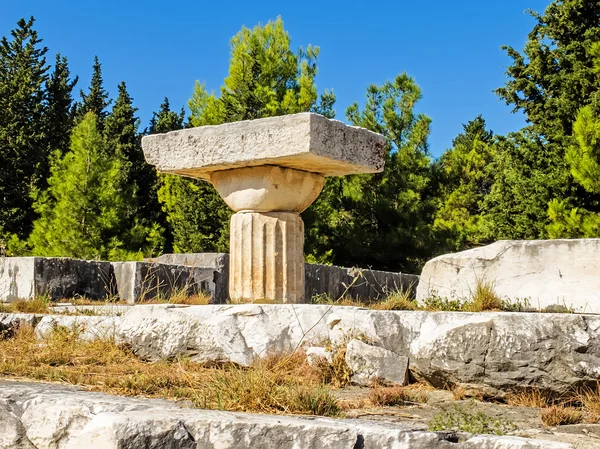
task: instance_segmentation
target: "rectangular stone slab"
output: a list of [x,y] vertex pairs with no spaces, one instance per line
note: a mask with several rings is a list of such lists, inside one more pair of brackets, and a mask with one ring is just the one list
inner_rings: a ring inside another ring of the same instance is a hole
[[383,171],[386,139],[382,136],[363,128],[355,127],[310,112],[211,126],[205,126],[143,137],[142,144],[146,160],[161,172],[208,180],[213,171],[263,165],[274,165],[317,173],[327,176],[338,176],[363,173],[374,173]]

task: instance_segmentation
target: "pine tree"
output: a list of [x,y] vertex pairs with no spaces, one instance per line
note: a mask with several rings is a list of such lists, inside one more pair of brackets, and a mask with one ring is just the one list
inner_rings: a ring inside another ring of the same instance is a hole
[[41,40],[33,27],[34,20],[32,16],[28,21],[22,19],[18,21],[17,26],[11,33],[11,41],[4,37],[0,40],[0,239],[13,235],[22,239],[28,237],[35,215],[32,205],[34,192],[44,187],[48,164],[47,145],[45,141],[44,128],[45,98],[44,85],[48,68],[45,57],[48,48],[40,47]]
[[433,210],[428,191],[431,179],[427,140],[429,134],[430,120],[427,116],[414,113],[415,104],[421,99],[421,91],[412,78],[404,73],[380,86],[372,85],[367,89],[367,102],[362,112],[356,103],[345,111],[349,122],[356,126],[361,126],[384,135],[388,142],[384,172],[380,174],[362,175],[328,179],[324,190],[313,206],[304,214],[307,232],[307,250],[311,256],[309,260],[323,261],[343,265],[354,265],[390,270],[416,271],[429,254],[430,235],[429,223]]
[[80,95],[82,99],[81,103],[77,106],[77,116],[82,117],[89,112],[93,113],[98,118],[98,130],[103,131],[106,118],[108,115],[107,108],[111,103],[109,96],[103,85],[103,80],[101,66],[97,56],[94,57],[93,71],[91,81],[89,88],[88,94],[85,94],[83,90],[80,91]]
[[[161,211],[157,196],[158,182],[155,170],[145,160],[141,146],[141,136],[138,131],[139,125],[139,120],[135,115],[137,109],[133,105],[133,100],[127,90],[125,82],[121,82],[118,87],[118,96],[110,113],[105,120],[104,136],[106,141],[105,149],[108,158],[117,160],[121,166],[121,188],[127,199],[127,207],[123,218],[127,227],[132,231],[125,247],[130,251],[144,251],[149,246],[154,251],[159,251],[162,243],[160,236],[163,232],[159,222]],[[147,240],[152,236],[152,241]]]
[[464,131],[453,140],[451,149],[447,150],[435,164],[434,170],[437,175],[437,183],[440,189],[436,194],[439,200],[434,221],[433,230],[437,238],[442,240],[439,252],[460,251],[486,242],[482,228],[482,202],[489,193],[494,179],[494,174],[490,172],[489,165],[494,159],[495,154],[494,137],[493,132],[486,129],[485,121],[480,115],[463,126]]
[[[575,181],[593,198],[597,200],[593,208],[589,208],[591,201],[587,200],[588,207],[576,207],[569,206],[566,201],[556,198],[549,203],[548,212],[551,221],[547,228],[549,236],[553,238],[581,238],[600,237],[600,103],[597,101],[592,104],[584,107],[580,110],[573,127],[574,144],[566,151],[566,162]],[[600,54],[600,44],[596,44],[595,51]],[[597,63],[600,67],[600,57]]]
[[106,142],[97,127],[98,120],[93,113],[87,113],[72,131],[70,151],[62,155],[58,151],[53,154],[49,187],[39,198],[36,203],[36,209],[40,217],[35,223],[29,241],[34,254],[44,256],[66,256],[87,259],[98,259],[121,260],[141,256],[122,249],[126,245],[123,218],[126,214],[127,203],[126,193],[121,190],[122,168],[119,159],[109,157],[105,148]]
[[[214,93],[209,94],[203,85],[197,82],[191,99],[188,104],[191,111],[190,126],[213,125],[242,120],[247,120],[306,111],[315,111],[332,117],[335,98],[332,92],[326,91],[319,96],[314,82],[317,72],[318,47],[309,46],[296,52],[290,50],[291,40],[284,28],[283,21],[279,18],[275,21],[249,29],[245,27],[231,40],[231,54],[229,72],[218,96]],[[226,251],[229,243],[228,235],[230,211],[211,185],[202,182],[166,177],[159,196],[173,230],[175,251],[187,252],[204,251]]]

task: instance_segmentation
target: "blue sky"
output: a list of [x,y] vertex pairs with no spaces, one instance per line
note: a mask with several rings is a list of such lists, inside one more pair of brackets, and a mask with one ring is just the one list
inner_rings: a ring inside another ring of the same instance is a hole
[[195,80],[205,82],[209,90],[218,90],[228,70],[229,40],[243,25],[250,27],[281,15],[295,48],[309,44],[320,46],[318,89],[333,88],[337,98],[337,119],[345,120],[345,107],[356,101],[362,104],[367,86],[372,83],[378,84],[404,71],[416,79],[424,94],[417,110],[433,118],[430,148],[433,156],[439,156],[462,129],[462,125],[481,113],[495,132],[502,134],[519,129],[525,122],[520,114],[515,114],[491,91],[505,83],[505,69],[511,61],[499,47],[509,44],[521,50],[535,21],[524,11],[529,8],[542,13],[551,0],[506,0],[500,1],[462,0],[458,2],[435,0],[417,2],[404,0],[359,2],[321,1],[170,1],[105,0],[101,2],[84,2],[80,0],[33,1],[3,2],[0,15],[0,35],[8,35],[18,19],[32,15],[36,18],[36,28],[50,50],[49,61],[57,51],[68,57],[72,72],[81,78],[76,89],[88,87],[94,55],[98,55],[103,68],[105,87],[114,96],[118,82],[126,81],[144,128],[166,95],[177,109],[186,103],[192,92]]

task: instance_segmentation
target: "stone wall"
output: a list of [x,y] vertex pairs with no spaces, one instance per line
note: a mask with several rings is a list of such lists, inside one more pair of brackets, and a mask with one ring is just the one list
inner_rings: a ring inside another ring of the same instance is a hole
[[[101,300],[118,297],[130,303],[158,297],[168,297],[174,293],[185,291],[192,295],[202,291],[210,294],[214,303],[226,303],[228,298],[229,280],[229,255],[222,253],[197,253],[193,254],[168,254],[142,262],[110,262],[88,261],[63,258],[22,257],[0,258],[0,301],[14,301],[18,299],[29,299],[39,295],[46,295],[55,301],[80,297],[95,300]],[[348,296],[358,299],[376,300],[384,298],[387,293],[400,289],[408,290],[414,294],[419,277],[414,275],[313,264],[305,264],[305,298],[309,300],[325,295],[332,299]]]
[[104,299],[110,296],[112,291],[116,292],[113,267],[110,262],[86,261],[64,258],[18,257],[14,258],[0,258],[0,300],[12,302],[22,298],[27,299],[37,296],[44,295],[54,300],[69,298],[85,297],[89,299]]
[[[410,291],[414,297],[419,279],[417,275],[361,269],[315,264],[305,264],[305,303],[321,295],[326,295],[332,299],[337,299],[343,296],[351,296],[356,299],[374,300],[383,298],[389,293],[400,289]],[[218,291],[224,293],[216,295],[215,302],[224,304],[227,299],[227,288],[229,277],[229,255],[225,253],[192,253],[190,254],[166,254],[150,260],[160,263],[215,268],[215,285]]]

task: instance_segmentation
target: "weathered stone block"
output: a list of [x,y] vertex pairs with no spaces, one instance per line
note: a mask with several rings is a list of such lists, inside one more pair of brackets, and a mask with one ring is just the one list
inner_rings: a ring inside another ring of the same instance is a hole
[[409,376],[408,365],[409,361],[408,357],[397,354],[385,348],[370,345],[358,340],[354,339],[347,344],[345,359],[353,374],[352,381],[360,385],[370,385],[373,381],[380,380],[390,383],[404,385],[408,384]]
[[116,289],[112,267],[109,262],[87,261],[65,258],[19,257],[0,259],[0,300],[11,302],[21,299],[29,299],[39,295],[46,295],[53,300],[68,298],[84,297],[90,299],[103,299],[111,295]]
[[222,297],[223,292],[216,290],[223,287],[214,282],[216,272],[211,268],[206,268],[143,262],[113,262],[114,271],[119,298],[132,304],[136,302],[158,298],[168,299],[175,295],[189,296],[203,292],[210,294],[212,298]]
[[499,241],[490,245],[458,253],[439,256],[429,261],[423,269],[417,291],[417,297],[420,301],[432,295],[450,298],[469,298],[476,288],[478,281],[490,282],[498,295],[509,300],[528,299],[531,306],[537,309],[558,305],[565,306],[579,312],[600,313],[600,239],[563,240]]
[[[304,293],[305,303],[320,295],[326,295],[333,299],[337,299],[345,295],[351,296],[356,299],[371,300],[383,299],[391,292],[398,290],[409,291],[414,298],[419,279],[418,275],[352,268],[315,264],[304,264]],[[228,298],[229,272],[229,254],[223,253],[189,253],[187,254],[165,254],[149,261],[168,264],[210,268],[214,268],[215,303],[225,304]],[[354,277],[358,277],[357,281],[353,283]]]
[[[258,448],[295,449],[313,448],[326,449],[476,449],[574,449],[570,444],[505,436],[458,434],[452,431],[438,432],[427,431],[423,423],[380,422],[361,419],[338,419],[228,412],[224,411],[180,408],[175,402],[165,400],[114,396],[86,391],[63,385],[16,382],[1,382],[0,390],[0,443],[8,443],[0,448],[23,449],[79,449],[83,448],[106,449],[193,449],[235,449]],[[13,404],[13,410],[4,410],[2,404]]]
[[331,176],[379,172],[383,170],[385,137],[362,128],[352,127],[340,122],[312,113],[297,114],[224,124],[215,126],[205,126],[143,137],[142,143],[146,160],[160,171],[209,180],[211,172],[236,168],[265,165],[275,165]]

